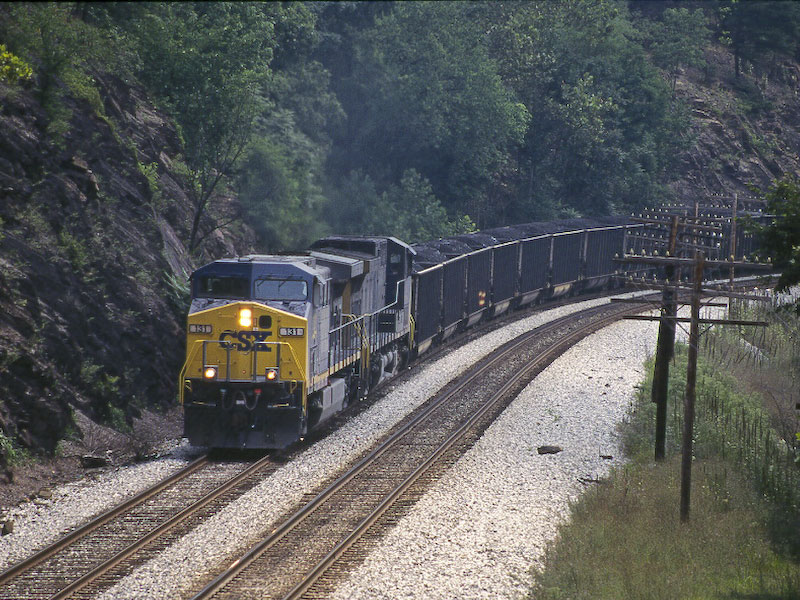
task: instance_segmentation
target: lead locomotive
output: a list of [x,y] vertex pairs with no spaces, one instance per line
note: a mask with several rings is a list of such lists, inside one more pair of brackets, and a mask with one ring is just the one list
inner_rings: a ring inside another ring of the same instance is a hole
[[195,271],[191,277],[192,300],[187,323],[187,358],[180,375],[180,399],[184,406],[184,434],[193,445],[235,448],[283,448],[302,437],[386,377],[391,377],[406,359],[412,342],[410,305],[412,248],[393,237],[337,237],[317,241],[308,255],[296,256],[255,255],[215,261]]

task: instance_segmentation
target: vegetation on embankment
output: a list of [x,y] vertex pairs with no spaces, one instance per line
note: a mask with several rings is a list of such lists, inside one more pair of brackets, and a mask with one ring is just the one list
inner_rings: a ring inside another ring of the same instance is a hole
[[747,345],[735,330],[709,333],[704,336],[699,364],[690,522],[679,522],[681,427],[686,366],[686,346],[680,345],[670,373],[667,459],[659,464],[652,461],[655,406],[650,401],[651,377],[642,384],[629,422],[621,426],[630,463],[584,495],[573,507],[572,517],[546,555],[544,571],[535,571],[535,586],[529,596],[538,600],[577,599],[773,598],[800,599],[800,444],[798,419],[794,412],[800,374],[800,320],[785,311],[750,309],[747,317],[768,317],[773,323],[766,332],[749,333]]

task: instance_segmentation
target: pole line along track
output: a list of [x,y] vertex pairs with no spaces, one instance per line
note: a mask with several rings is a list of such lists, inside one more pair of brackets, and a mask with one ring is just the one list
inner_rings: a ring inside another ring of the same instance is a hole
[[[563,317],[534,329],[508,342],[480,361],[438,393],[411,418],[400,426],[383,442],[309,502],[276,527],[271,534],[238,559],[194,596],[193,600],[204,600],[208,598],[245,598],[252,594],[264,598],[298,599],[308,593],[333,565],[369,531],[422,476],[454,452],[461,454],[472,445],[464,440],[477,438],[532,378],[581,339],[627,315],[651,308],[645,297],[639,305],[603,305]],[[330,522],[339,519],[350,522],[326,542],[324,551],[320,551],[319,539],[329,535]],[[383,481],[394,476],[397,464],[412,463],[392,481],[390,489],[377,491]],[[499,380],[471,405],[468,399],[493,378]],[[359,503],[359,493],[368,498],[365,505],[356,507],[357,514],[342,516],[335,511],[348,510]],[[287,565],[297,565],[305,572],[286,574]],[[451,423],[455,405],[463,414],[456,423]],[[313,552],[298,556],[304,545],[316,547]],[[435,430],[441,438],[433,441],[425,437]],[[421,448],[422,456],[408,460],[414,453],[413,448]],[[277,582],[270,590],[258,589],[266,583]],[[514,367],[512,362],[521,360],[525,366]],[[401,453],[400,459],[392,459],[393,453]],[[325,526],[313,525],[317,518]],[[310,570],[302,565],[314,565]],[[537,346],[531,354],[530,346]]]

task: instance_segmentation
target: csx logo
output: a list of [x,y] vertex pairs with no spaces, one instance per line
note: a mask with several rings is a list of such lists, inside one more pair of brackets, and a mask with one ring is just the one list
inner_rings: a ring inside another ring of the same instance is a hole
[[[221,333],[219,337],[220,347],[225,349],[234,348],[239,351],[247,352],[253,349],[254,344],[264,342],[272,335],[272,331],[236,331],[226,330]],[[271,351],[270,346],[263,346],[258,348],[259,351]],[[227,339],[239,342],[236,344],[225,341]]]

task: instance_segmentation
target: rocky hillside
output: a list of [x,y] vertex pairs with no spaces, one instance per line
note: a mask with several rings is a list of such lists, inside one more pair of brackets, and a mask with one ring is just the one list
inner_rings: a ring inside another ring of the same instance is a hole
[[784,60],[776,62],[763,72],[750,72],[735,78],[733,57],[727,49],[715,47],[705,52],[707,67],[702,70],[689,70],[678,77],[675,96],[683,101],[691,112],[692,128],[687,134],[693,141],[690,151],[682,158],[682,174],[673,187],[679,199],[689,204],[721,194],[727,196],[737,193],[744,197],[753,196],[752,185],[763,191],[776,179],[789,174],[800,175],[800,65],[794,61]]
[[[180,137],[173,123],[154,107],[140,90],[108,76],[97,80],[102,96],[102,107],[66,97],[58,112],[44,110],[33,90],[0,88],[0,368],[0,441],[5,458],[24,448],[53,453],[60,441],[83,435],[76,425],[77,411],[93,420],[124,430],[141,408],[174,404],[176,393],[176,378],[183,356],[183,328],[186,294],[186,275],[194,266],[184,247],[191,215]],[[207,255],[230,255],[250,248],[251,242],[244,233],[235,238],[218,233],[206,246]]]

